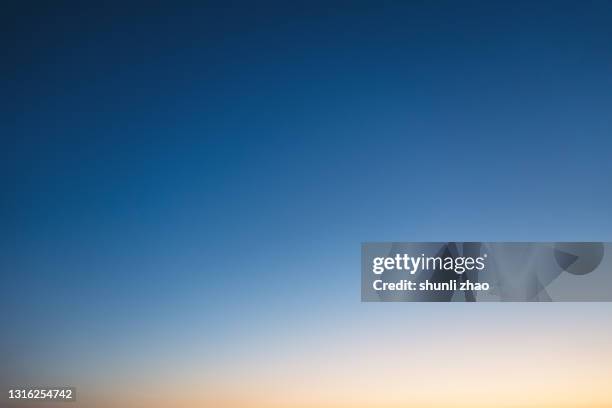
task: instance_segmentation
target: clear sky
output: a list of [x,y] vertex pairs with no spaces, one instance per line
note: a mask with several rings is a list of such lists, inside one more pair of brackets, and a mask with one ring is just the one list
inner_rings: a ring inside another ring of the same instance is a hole
[[9,4],[0,18],[3,27],[1,152],[0,250],[0,383],[77,384],[84,406],[146,407],[293,408],[487,406],[600,406],[612,406],[612,306],[605,304],[360,304],[360,250],[362,241],[581,241],[612,241],[612,3],[604,1],[496,2],[326,2],[231,2],[134,6],[122,3],[94,7],[56,2],[38,6]]

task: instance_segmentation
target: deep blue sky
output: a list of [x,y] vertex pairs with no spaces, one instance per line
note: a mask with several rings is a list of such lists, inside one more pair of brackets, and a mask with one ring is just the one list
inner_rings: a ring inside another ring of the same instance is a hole
[[[7,227],[2,235],[2,319],[16,328],[8,342],[27,344],[43,341],[35,333],[58,325],[43,340],[58,347],[83,347],[113,341],[114,335],[193,327],[186,337],[201,335],[214,345],[217,337],[231,340],[231,325],[262,325],[286,315],[300,322],[305,309],[327,307],[349,317],[359,298],[359,250],[361,241],[496,240],[611,240],[612,112],[612,2],[481,2],[353,2],[350,7],[326,2],[240,4],[154,7],[61,5],[8,7],[2,13],[2,199],[0,219]],[[59,323],[39,318],[50,310],[64,318]],[[325,273],[327,286],[312,278]]]

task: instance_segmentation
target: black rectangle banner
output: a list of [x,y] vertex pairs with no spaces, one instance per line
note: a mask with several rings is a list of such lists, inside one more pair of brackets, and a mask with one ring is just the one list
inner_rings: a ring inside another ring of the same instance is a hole
[[612,276],[611,243],[591,242],[444,242],[432,243],[377,242],[362,244],[362,279],[361,300],[367,302],[385,302],[516,301],[522,302],[559,301],[612,301]]

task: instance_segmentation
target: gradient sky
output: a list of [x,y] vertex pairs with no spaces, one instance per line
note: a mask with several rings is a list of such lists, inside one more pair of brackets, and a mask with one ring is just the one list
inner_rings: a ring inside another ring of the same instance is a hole
[[361,241],[581,241],[612,241],[612,3],[604,1],[544,2],[422,2],[308,2],[191,4],[174,2],[144,8],[122,4],[87,7],[68,3],[8,5],[2,13],[2,92],[0,217],[5,233],[0,235],[0,383],[75,384],[89,407],[113,399],[112,406],[380,408],[402,406],[575,406],[612,406],[612,307],[608,304],[511,304],[455,305],[359,303]]

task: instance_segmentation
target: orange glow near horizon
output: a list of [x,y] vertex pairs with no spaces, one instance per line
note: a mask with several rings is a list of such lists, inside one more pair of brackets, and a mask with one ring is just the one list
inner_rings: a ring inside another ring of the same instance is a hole
[[[124,381],[115,396],[98,405],[131,408],[194,408],[198,407],[225,408],[459,408],[467,407],[538,408],[612,407],[612,392],[609,385],[612,378],[612,348],[607,342],[610,336],[599,333],[573,333],[562,327],[530,335],[528,330],[516,331],[512,329],[467,335],[463,334],[411,339],[409,331],[401,330],[404,335],[376,336],[363,329],[362,337],[344,333],[335,337],[297,339],[292,342],[285,339],[217,363],[211,372],[210,362],[193,360],[175,364],[165,362],[163,369],[143,374],[139,381]],[[89,407],[102,401],[92,395]]]

